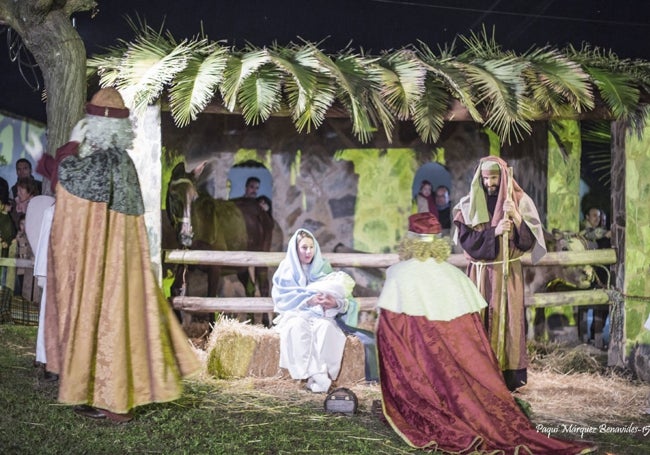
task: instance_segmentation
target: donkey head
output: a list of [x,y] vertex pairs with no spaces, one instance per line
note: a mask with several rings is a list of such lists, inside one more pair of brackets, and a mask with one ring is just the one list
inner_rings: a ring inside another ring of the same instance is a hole
[[188,248],[192,245],[194,234],[192,224],[192,204],[197,199],[198,195],[195,184],[196,180],[196,170],[188,174],[185,170],[184,163],[179,163],[172,172],[171,178],[168,187],[166,203],[167,214],[177,236],[178,240],[183,247]]

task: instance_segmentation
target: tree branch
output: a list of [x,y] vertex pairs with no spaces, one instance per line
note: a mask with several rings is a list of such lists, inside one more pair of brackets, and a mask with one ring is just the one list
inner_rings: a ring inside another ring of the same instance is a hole
[[16,2],[9,0],[0,0],[0,24],[10,26],[8,27],[14,28],[15,21],[16,15],[17,17],[15,8]]
[[87,11],[91,11],[98,6],[97,2],[93,0],[67,0],[63,8],[65,13],[68,17],[77,12]]

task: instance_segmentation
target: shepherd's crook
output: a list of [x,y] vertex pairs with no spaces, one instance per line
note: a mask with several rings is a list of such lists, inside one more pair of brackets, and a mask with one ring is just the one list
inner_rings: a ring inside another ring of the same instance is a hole
[[[505,345],[505,329],[506,319],[508,286],[509,264],[509,231],[505,231],[502,236],[502,279],[501,294],[499,310],[499,323],[497,328],[498,332],[497,345],[497,355],[499,363],[501,369],[504,370],[506,366]],[[506,201],[512,201],[512,168],[508,166],[506,174],[507,182],[506,181],[507,188]]]

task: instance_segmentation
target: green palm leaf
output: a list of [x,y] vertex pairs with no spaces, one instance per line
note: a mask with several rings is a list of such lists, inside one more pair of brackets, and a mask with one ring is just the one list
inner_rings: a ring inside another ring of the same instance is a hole
[[115,86],[120,77],[121,63],[128,48],[127,42],[122,45],[112,47],[104,54],[100,55],[96,55],[88,59],[86,73],[87,78],[91,77],[96,73],[100,78],[99,82],[101,87]]
[[578,63],[570,60],[556,50],[545,48],[541,48],[529,52],[521,57],[523,61],[527,63],[523,75],[526,80],[532,100],[538,106],[540,111],[555,114],[568,113],[564,106],[568,104],[575,112],[579,113],[594,107],[593,95],[589,81],[589,76]]
[[362,143],[368,142],[372,137],[378,125],[383,124],[387,139],[391,137],[394,120],[393,115],[383,106],[379,107],[377,103],[381,95],[381,73],[379,69],[373,66],[374,61],[348,52],[342,55],[335,61],[316,48],[312,47],[315,56],[324,72],[331,77],[336,85],[336,97],[348,111],[352,120],[353,132]]
[[469,36],[460,37],[468,49],[457,58],[457,63],[466,75],[468,82],[473,89],[473,94],[476,104],[482,106],[487,113],[487,120],[485,126],[492,129],[503,139],[510,141],[513,136],[517,140],[522,139],[523,135],[530,133],[531,129],[529,122],[534,112],[530,110],[530,105],[525,98],[526,90],[526,84],[522,74],[527,65],[512,52],[503,52],[494,37],[494,30],[490,36],[483,27],[481,35],[473,33]]
[[614,116],[621,119],[627,119],[634,111],[639,101],[640,93],[638,89],[633,84],[633,82],[627,74],[610,72],[601,68],[586,66],[585,69],[590,76],[597,87],[602,98]]
[[331,106],[335,98],[335,92],[333,82],[321,68],[312,46],[293,46],[287,49],[275,47],[269,53],[272,62],[285,73],[284,84],[284,94],[293,120],[297,130],[310,132],[312,128],[318,128],[322,123],[328,110]]
[[182,127],[195,120],[198,114],[203,111],[213,97],[223,78],[229,51],[225,48],[214,44],[210,45],[204,39],[196,43],[196,52],[189,56],[186,68],[177,73],[169,91],[170,106],[171,112],[177,126]]
[[170,83],[178,72],[184,69],[191,54],[193,43],[186,40],[178,44],[171,40],[167,40],[157,33],[150,30],[139,35],[128,49],[120,66],[120,74],[116,84],[117,88],[127,91],[131,90],[135,94],[131,105],[136,112],[141,111],[159,98],[164,87]]
[[414,106],[422,96],[424,92],[424,83],[426,76],[426,69],[413,51],[403,50],[390,54],[386,54],[376,63],[381,71],[383,97],[387,105],[400,121],[409,119]]
[[236,109],[238,99],[239,91],[246,78],[256,71],[263,65],[269,63],[270,59],[266,49],[249,48],[242,56],[231,54],[228,60],[224,73],[224,79],[220,87],[220,90],[223,97],[226,108],[232,112]]
[[422,43],[418,49],[418,56],[424,64],[427,71],[433,77],[440,80],[443,85],[453,98],[458,99],[467,110],[473,120],[480,123],[484,122],[483,117],[478,110],[472,97],[472,88],[461,68],[454,64],[456,60],[450,54],[452,50],[445,50],[441,56],[434,54],[429,47]]
[[492,129],[503,139],[509,141],[513,137],[517,140],[522,139],[524,134],[530,133],[531,127],[528,122],[532,113],[527,110],[522,98],[525,92],[525,84],[521,75],[525,66],[512,57],[507,57],[502,59],[481,61],[482,60],[473,60],[471,64],[460,62],[456,63],[466,76],[468,82],[474,89],[475,105],[482,105],[486,112],[486,119],[485,126]]
[[449,107],[449,94],[441,80],[431,77],[426,79],[424,86],[424,94],[414,104],[412,118],[415,128],[423,142],[436,142],[439,138],[441,132],[444,125],[445,116]]
[[242,81],[239,92],[238,102],[241,107],[245,122],[249,124],[255,125],[265,121],[271,116],[271,114],[278,110],[280,105],[282,82],[282,72],[273,64],[268,63],[258,68]]

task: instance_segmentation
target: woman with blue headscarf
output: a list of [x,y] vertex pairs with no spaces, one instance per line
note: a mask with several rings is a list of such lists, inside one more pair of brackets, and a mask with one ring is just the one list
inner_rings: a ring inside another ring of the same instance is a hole
[[290,238],[286,258],[282,261],[273,277],[272,295],[274,303],[274,311],[280,314],[274,321],[280,334],[280,367],[286,368],[294,379],[307,379],[307,387],[313,392],[318,393],[327,392],[339,373],[346,340],[346,336],[337,323],[334,317],[347,311],[354,281],[350,276],[343,272],[333,272],[329,263],[322,257],[319,245],[312,233],[304,229],[300,229]]

